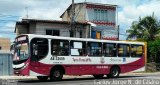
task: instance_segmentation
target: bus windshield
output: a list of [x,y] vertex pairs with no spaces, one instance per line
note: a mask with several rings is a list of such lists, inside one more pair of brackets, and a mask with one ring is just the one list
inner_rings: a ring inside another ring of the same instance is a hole
[[19,61],[28,59],[28,44],[26,43],[18,43],[20,44],[16,44],[15,47],[14,52],[14,56],[13,60],[15,61]]
[[28,40],[27,36],[21,36],[17,37],[15,41],[13,47],[12,45],[13,50],[12,54],[13,52],[13,61],[19,61],[28,59],[29,55],[28,46]]

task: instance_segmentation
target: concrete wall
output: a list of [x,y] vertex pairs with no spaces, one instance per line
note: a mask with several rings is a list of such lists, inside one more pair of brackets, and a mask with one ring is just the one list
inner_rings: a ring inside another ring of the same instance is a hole
[[36,26],[36,34],[39,34],[46,35],[46,30],[59,30],[60,32],[60,36],[69,37],[70,36],[69,27],[68,25],[62,24],[64,25],[60,24],[46,23],[37,23]]
[[[84,22],[86,19],[86,7],[85,9],[86,5],[84,4],[77,4],[79,5],[75,5],[75,21]],[[71,13],[71,9],[67,9],[69,10],[65,11],[63,17],[62,15],[62,20],[65,21],[71,21],[71,18],[70,18],[72,14]]]
[[68,11],[65,11],[63,16],[62,17],[62,21],[71,21],[70,14],[70,10],[66,10]]
[[28,33],[27,30],[28,27],[25,25],[17,25],[16,28],[16,34],[18,35],[23,34],[27,34]]
[[[24,26],[26,25],[17,25],[16,28],[17,28],[16,31],[17,35],[22,34],[35,34],[46,35],[46,30],[59,30],[60,34],[60,36],[69,37],[70,37],[70,24],[68,23],[61,22],[63,23],[57,22],[59,23],[55,22],[56,23],[48,22],[30,22],[28,28]],[[76,28],[77,32],[76,33],[76,37],[78,37],[79,39],[80,35],[80,29],[82,32],[82,37],[84,38],[88,37],[88,34],[87,34],[90,27],[90,25],[82,24],[76,24]]]
[[30,23],[29,26],[29,34],[35,34],[36,32],[36,23],[32,22],[34,23]]
[[[118,37],[118,32],[116,26],[117,25],[116,20],[116,10],[117,10],[114,6],[113,9],[109,9],[101,8],[101,9],[97,7],[94,8],[94,4],[93,7],[89,8],[87,7],[88,5],[86,7],[86,4],[78,4],[76,5],[75,6],[75,20],[80,22],[84,22],[88,21],[96,24],[96,28],[95,26],[96,29],[92,29],[92,30],[101,32],[101,38],[104,39],[111,39],[115,40],[114,39],[116,40]],[[68,12],[71,12],[69,8],[64,14],[62,17],[62,20],[69,21],[70,21],[70,19],[71,13]],[[98,19],[96,19],[96,10],[98,10],[98,15],[97,13],[98,17]],[[107,24],[97,24],[100,22],[104,22]],[[110,24],[110,25],[106,23],[113,23],[112,24],[112,25]],[[99,15],[103,15],[105,17],[99,16]],[[90,31],[89,29],[88,34],[90,34],[89,31]],[[100,14],[99,12],[100,9]],[[88,35],[87,37],[89,37]],[[105,14],[107,15],[104,15]]]
[[80,5],[76,5],[75,8],[75,21],[81,22],[85,22],[86,18],[86,5],[84,4],[78,4]]
[[[77,4],[79,5],[75,5],[75,20],[81,22],[89,21],[93,21],[96,19],[94,18],[95,16],[94,8],[86,8],[86,4]],[[107,14],[106,17],[107,15],[107,20],[105,21],[116,23],[116,10],[107,10]],[[71,9],[67,9],[69,10],[65,11],[64,15],[62,16],[62,20],[65,21],[70,21],[71,13]]]
[[0,53],[0,76],[2,76],[13,75],[13,71],[12,62],[12,58],[11,54],[7,53],[3,54],[5,53]]
[[[47,23],[37,23],[36,26],[36,33],[34,34],[39,34],[46,35],[46,30],[59,30],[60,32],[60,36],[69,37],[70,37],[70,28],[69,24],[61,24]],[[82,37],[85,38],[90,36],[87,34],[89,29],[89,27],[87,24],[86,26],[80,25],[76,25],[77,30],[76,35],[76,37],[80,37],[80,30],[82,30]]]

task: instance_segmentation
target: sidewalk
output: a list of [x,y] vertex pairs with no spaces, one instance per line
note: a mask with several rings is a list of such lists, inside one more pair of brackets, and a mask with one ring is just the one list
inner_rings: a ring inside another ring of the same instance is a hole
[[[37,80],[37,77],[35,76],[0,76],[0,80]],[[92,76],[90,75],[76,76],[64,75],[63,79],[70,79],[83,78],[92,78]]]
[[30,79],[31,80],[35,80],[37,78],[34,76],[0,76],[0,80],[25,80]]
[[[33,76],[0,76],[0,80],[37,80],[37,77]],[[155,75],[159,74],[160,76],[160,72],[148,73],[143,72],[141,73],[130,73],[120,74],[120,76],[126,76],[129,75],[127,76],[133,75],[131,76],[138,75]],[[90,75],[86,75],[78,76],[64,75],[63,79],[70,79],[83,78],[91,78],[94,76]]]
[[159,74],[160,76],[160,72],[129,72],[131,73],[126,73],[120,75],[155,75]]

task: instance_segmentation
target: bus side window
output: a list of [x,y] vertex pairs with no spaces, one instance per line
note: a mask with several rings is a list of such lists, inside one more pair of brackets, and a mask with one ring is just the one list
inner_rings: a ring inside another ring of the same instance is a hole
[[143,46],[141,45],[131,45],[131,57],[142,57],[143,53]]
[[51,40],[51,53],[52,55],[63,56],[68,56],[69,54],[69,41],[67,40],[60,40],[55,39]]
[[103,53],[105,57],[116,57],[116,44],[114,43],[104,43],[103,46]]
[[130,48],[129,44],[118,44],[118,56],[121,57],[130,57]]
[[97,57],[98,56],[102,56],[102,43],[96,42],[88,42],[87,47],[87,51],[89,56],[93,56]]
[[70,47],[71,54],[73,56],[86,56],[86,42],[82,41],[71,41],[70,44],[71,49]]
[[35,38],[31,40],[31,51],[32,57],[30,58],[34,61],[36,61],[37,59],[37,61],[47,56],[48,52],[48,39],[42,38]]

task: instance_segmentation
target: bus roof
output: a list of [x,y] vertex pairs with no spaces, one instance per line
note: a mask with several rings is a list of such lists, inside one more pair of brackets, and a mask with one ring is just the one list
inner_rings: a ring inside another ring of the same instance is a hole
[[80,38],[66,37],[59,36],[45,35],[31,34],[23,34],[19,36],[27,35],[29,38],[33,39],[31,38],[44,38],[53,39],[57,39],[70,40],[84,41],[97,42],[102,42],[115,43],[121,43],[124,44],[122,43],[126,44],[124,43],[133,44],[138,44],[145,45],[145,42],[131,41],[123,41],[109,40],[102,40],[98,39],[84,38]]

